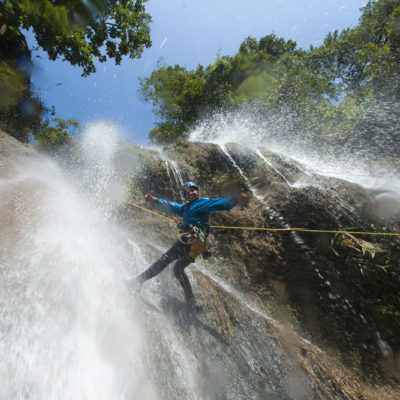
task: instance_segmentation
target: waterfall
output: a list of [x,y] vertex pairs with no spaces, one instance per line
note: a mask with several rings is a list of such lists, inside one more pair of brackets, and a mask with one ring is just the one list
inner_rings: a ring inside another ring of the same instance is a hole
[[[259,329],[252,328],[247,335],[230,333],[239,322],[238,333],[247,330],[247,316],[226,329],[214,324],[212,311],[195,316],[187,312],[182,291],[168,269],[145,284],[138,299],[127,287],[125,279],[143,271],[155,257],[146,255],[146,239],[140,224],[127,231],[113,216],[112,208],[120,204],[122,194],[127,192],[114,169],[114,155],[118,148],[118,132],[110,126],[97,124],[87,129],[81,141],[80,161],[67,163],[68,171],[42,157],[27,159],[13,176],[0,180],[0,238],[1,242],[0,265],[0,398],[22,400],[84,399],[89,400],[139,400],[228,398],[232,399],[265,398],[305,399],[312,397],[313,389],[303,372],[285,352],[272,322],[270,328],[262,314],[251,316],[259,320]],[[206,287],[200,289],[189,269],[196,296],[205,303],[208,310],[214,309],[213,297],[220,295]],[[267,330],[269,340],[255,341]],[[242,307],[239,303],[234,311],[240,315]],[[221,312],[228,313],[220,301]],[[239,300],[232,298],[230,305]]]
[[[165,161],[166,168],[169,180],[171,183],[171,185],[172,187],[174,182],[177,189],[177,183],[175,179],[175,182],[172,180],[170,171],[169,162],[167,161]],[[176,197],[174,192],[173,197],[174,195],[174,201],[176,201]]]
[[[384,166],[368,154],[372,143],[363,143],[364,149],[359,155],[348,149],[345,145],[337,147],[334,152],[322,152],[320,135],[316,133],[306,132],[317,140],[310,142],[304,141],[304,133],[294,131],[296,124],[291,115],[266,115],[264,111],[259,115],[252,110],[244,109],[243,110],[225,114],[217,113],[209,118],[204,120],[195,127],[190,135],[190,140],[197,142],[210,142],[223,145],[230,142],[235,142],[255,151],[261,147],[299,162],[308,169],[317,174],[346,180],[360,185],[364,187],[379,190],[388,190],[400,197],[400,173],[394,166]],[[386,153],[391,154],[392,150],[388,148]]]
[[[177,165],[175,161],[170,160],[166,160],[168,161],[165,161],[168,175],[172,184],[173,181],[179,194],[178,198],[182,200],[182,194],[183,180],[181,174]],[[170,174],[170,169],[171,171],[174,179],[172,181]]]
[[[348,299],[342,298],[339,294],[335,293],[329,281],[324,277],[319,269],[315,267],[315,262],[313,259],[314,254],[312,249],[304,242],[297,232],[291,230],[290,234],[294,241],[304,253],[309,260],[310,264],[314,266],[314,271],[318,277],[321,285],[326,287],[329,291],[330,299],[335,301],[338,307],[345,309],[351,309],[354,313],[354,307]],[[257,193],[256,189],[252,186],[250,181],[224,145],[219,144],[219,147],[242,177],[246,183],[248,188],[252,194],[264,207],[270,216],[270,219],[278,223],[281,228],[288,229],[292,227],[274,210],[270,207],[265,199]],[[282,177],[290,188],[292,186],[283,175],[273,168],[271,164],[263,157],[261,152],[257,149],[256,154],[270,165],[278,175]],[[343,208],[351,213],[355,214],[355,210],[342,203],[337,195],[337,200]],[[367,322],[361,314],[360,319],[367,327]]]
[[[258,148],[255,152],[267,165],[271,167],[276,174],[285,181],[289,188],[300,188],[312,186],[324,189],[324,185],[320,181],[317,176],[313,176],[302,166],[300,167],[302,176],[305,175],[309,179],[305,180],[301,178],[294,183],[290,183],[284,175],[273,166],[271,162],[270,163]],[[335,195],[335,199],[338,204],[340,204],[343,210],[349,217],[354,216],[358,216],[358,214],[354,207],[349,205],[345,204],[338,194],[337,192]]]
[[[167,243],[152,247],[150,237],[146,238],[146,227],[133,218],[128,231],[114,213],[128,192],[129,181],[115,171],[115,157],[120,143],[117,130],[104,124],[96,124],[87,129],[82,139],[78,159],[68,163],[66,169],[43,157],[27,157],[10,176],[0,176],[0,344],[0,398],[22,400],[83,399],[88,400],[117,399],[126,400],[195,399],[295,399],[326,398],[328,391],[319,389],[319,382],[323,379],[330,383],[328,367],[314,363],[311,376],[301,363],[309,354],[312,362],[321,355],[305,340],[293,340],[295,335],[266,315],[246,297],[208,272],[192,266],[187,269],[196,296],[205,311],[197,315],[187,310],[182,290],[168,268],[155,278],[146,282],[140,294],[131,293],[125,279],[141,272],[163,252]],[[288,226],[256,191],[243,171],[225,147],[221,145],[221,150],[239,172],[254,195],[282,227]],[[170,163],[171,183],[181,184],[182,179],[177,166]],[[340,304],[351,307],[350,301],[332,294]],[[332,388],[332,398],[341,389]]]
[[[2,249],[0,256],[0,378],[1,382],[0,399],[78,399],[99,400],[144,398],[155,399],[155,392],[147,377],[147,369],[141,354],[144,341],[144,332],[137,314],[137,305],[125,286],[123,277],[133,273],[144,261],[138,244],[127,245],[128,234],[110,220],[109,205],[114,199],[104,197],[115,193],[109,185],[113,172],[109,163],[113,150],[113,130],[101,125],[89,128],[83,141],[83,150],[92,153],[81,176],[70,176],[53,162],[42,157],[30,158],[20,165],[12,179],[2,179],[0,188],[3,216],[11,220],[1,228]],[[84,193],[85,182],[91,187]],[[95,152],[87,146],[96,145]],[[101,206],[101,195],[104,199]]]
[[294,186],[287,180],[285,176],[276,169],[265,157],[258,148],[256,151],[256,153],[266,164],[272,168],[274,172],[284,180],[289,187],[290,187]]
[[[265,198],[257,193],[256,189],[254,188],[248,178],[229,153],[227,149],[224,145],[220,144],[219,145],[222,151],[225,154],[232,164],[238,171],[245,181],[250,191],[255,198],[260,201],[263,205],[265,209],[270,215],[270,219],[278,223],[281,228],[287,229],[291,228],[289,224],[284,220],[285,219],[269,206]],[[306,245],[306,244],[296,231],[290,231],[290,234],[295,242],[297,244],[305,251],[308,256],[312,256],[313,253],[310,247]]]
[[176,181],[179,182],[180,186],[180,190],[182,188],[183,184],[184,183],[179,169],[175,161],[171,161],[172,170]]

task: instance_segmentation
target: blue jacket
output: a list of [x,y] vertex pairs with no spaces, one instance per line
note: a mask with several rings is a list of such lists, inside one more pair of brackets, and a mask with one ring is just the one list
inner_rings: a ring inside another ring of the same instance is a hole
[[238,199],[232,198],[200,198],[190,203],[185,203],[181,204],[163,199],[157,199],[156,204],[161,212],[173,214],[177,215],[183,218],[182,225],[186,226],[189,225],[201,226],[205,228],[208,234],[210,228],[209,219],[212,212],[217,211],[229,210],[238,204]]

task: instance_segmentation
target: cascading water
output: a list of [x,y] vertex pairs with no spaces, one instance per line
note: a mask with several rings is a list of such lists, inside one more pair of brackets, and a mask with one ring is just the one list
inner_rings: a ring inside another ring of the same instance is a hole
[[[143,341],[141,324],[136,311],[136,304],[125,287],[123,278],[135,271],[136,265],[144,263],[138,245],[127,248],[126,234],[110,220],[107,193],[111,193],[106,176],[112,176],[112,168],[108,162],[112,156],[115,137],[109,127],[100,125],[90,128],[83,140],[83,151],[91,153],[81,177],[68,177],[51,161],[37,157],[19,166],[12,179],[2,180],[0,188],[3,209],[11,222],[2,227],[1,239],[4,246],[0,255],[0,352],[2,361],[0,367],[0,399],[108,399],[156,398],[152,386],[146,379],[146,370],[141,353]],[[83,184],[89,184],[94,189],[82,193]],[[71,181],[81,181],[77,188]],[[97,146],[94,152],[89,147],[93,145]]]
[[[260,149],[257,149],[255,152],[274,172],[280,178],[287,184],[289,188],[294,188],[298,189],[310,187],[316,187],[324,191],[324,184],[322,180],[321,182],[321,177],[314,173],[309,172],[306,167],[298,163],[291,160],[291,165],[295,164],[296,169],[299,169],[299,176],[301,177],[296,176],[294,183],[289,182],[287,178],[277,169],[273,165],[262,153]],[[336,202],[341,205],[342,209],[342,213],[345,213],[349,216],[357,216],[358,214],[354,207],[350,206],[349,204],[345,204],[338,194],[332,194],[335,198]]]
[[[291,142],[285,133],[285,129],[292,132],[290,117],[287,121],[279,117],[262,118],[255,118],[253,114],[244,112],[233,115],[225,115],[219,114],[201,123],[191,133],[190,140],[197,142],[211,142],[217,144],[243,178],[254,197],[258,199],[270,215],[270,219],[277,222],[282,228],[290,229],[290,225],[274,210],[267,204],[265,199],[257,193],[244,173],[229,153],[226,147],[226,143],[238,143],[251,150],[271,168],[278,177],[286,183],[289,188],[298,188],[310,186],[316,186],[323,190],[323,186],[318,178],[319,175],[323,175],[347,180],[375,190],[387,187],[390,191],[389,200],[387,193],[378,194],[376,208],[384,208],[376,216],[387,216],[400,211],[400,178],[394,170],[389,173],[391,178],[387,179],[388,171],[377,169],[373,171],[369,170],[370,174],[366,174],[362,167],[366,163],[348,155],[343,149],[338,149],[338,154],[331,157],[319,153],[317,149],[305,148],[301,142],[301,137],[293,137]],[[292,183],[277,169],[266,158],[260,149],[264,149],[300,163],[301,179]],[[327,288],[330,293],[330,297],[335,300],[338,307],[354,311],[354,307],[349,300],[334,292],[329,280],[323,276],[319,268],[314,268],[321,285]],[[315,265],[312,250],[297,233],[292,231],[291,235],[296,244],[302,249],[312,265]],[[358,215],[356,210],[348,204],[344,203],[338,194],[333,193],[336,202],[341,205],[343,211],[350,217]],[[361,322],[367,326],[367,322],[364,317],[360,315]]]
[[274,172],[284,180],[289,187],[291,187],[293,186],[282,173],[277,170],[265,157],[258,148],[256,151],[256,153],[269,167],[273,169]]
[[[68,164],[68,172],[40,156],[26,158],[11,176],[3,177],[0,183],[0,236],[2,247],[0,254],[0,380],[0,399],[129,399],[157,400],[163,398],[178,400],[195,399],[247,399],[251,398],[294,399],[322,398],[294,357],[286,354],[273,321],[267,322],[261,312],[251,315],[239,298],[229,300],[227,309],[222,298],[230,295],[207,284],[200,289],[193,274],[189,272],[197,298],[202,298],[207,310],[199,316],[188,313],[183,302],[183,293],[166,271],[144,285],[138,301],[126,285],[126,278],[144,270],[150,261],[145,258],[141,226],[134,227],[130,233],[117,222],[112,211],[126,192],[114,169],[114,156],[119,140],[113,127],[97,124],[88,129],[82,141],[81,159]],[[228,316],[233,306],[237,320],[233,325],[227,320],[215,321],[214,301],[219,304],[218,311]],[[250,329],[248,320],[257,321]]]
[[[173,185],[173,181],[175,184],[177,188],[177,184],[176,180],[175,183],[171,177],[169,165],[169,162],[167,161],[165,161],[166,168],[168,176],[169,179],[172,185]],[[174,193],[174,200],[176,200],[176,197]]]
[[[305,143],[304,136],[297,132],[294,127],[296,124],[290,114],[278,115],[261,113],[257,115],[255,111],[243,110],[234,114],[217,114],[201,123],[191,132],[190,140],[201,142],[210,142],[221,144],[232,142],[240,144],[255,151],[261,148],[283,155],[299,162],[317,174],[343,179],[371,189],[382,191],[388,191],[396,197],[398,206],[400,194],[400,177],[398,169],[380,166],[376,159],[369,155],[370,148],[374,146],[373,142],[364,142],[363,138],[359,138],[359,145],[363,147],[359,155],[344,145],[338,146],[334,152],[323,152],[319,140],[321,140],[317,134],[313,135],[314,139]],[[393,140],[388,140],[387,153],[391,155],[391,148],[397,147]],[[312,136],[311,131],[306,134]]]
[[[126,278],[143,271],[156,256],[147,254],[148,243],[143,226],[134,222],[130,232],[120,224],[114,210],[126,196],[129,181],[115,170],[115,157],[121,142],[115,129],[102,123],[87,128],[77,160],[68,164],[68,172],[51,162],[39,156],[28,158],[16,168],[15,173],[0,180],[0,327],[0,399],[141,399],[145,400],[230,399],[241,400],[267,398],[273,400],[344,398],[337,387],[329,388],[329,379],[324,379],[328,368],[309,374],[303,363],[307,356],[319,357],[316,351],[304,341],[300,343],[256,307],[210,275],[189,266],[188,272],[196,297],[205,308],[198,316],[187,311],[181,288],[177,285],[168,268],[154,279],[146,282],[138,299],[127,287]],[[225,147],[227,159],[234,160]],[[176,168],[176,179],[182,180]],[[236,163],[245,180],[246,176]],[[166,249],[156,248],[159,253]]]
[[[221,144],[219,144],[222,151],[225,154],[232,164],[238,171],[245,181],[249,189],[255,198],[260,201],[263,205],[265,209],[270,215],[270,219],[278,223],[281,228],[287,229],[291,228],[289,224],[284,221],[283,217],[270,207],[265,199],[260,195],[258,193],[244,173],[232,157],[225,146]],[[307,255],[312,256],[312,251],[298,234],[298,233],[294,231],[290,231],[290,234],[295,242],[305,251]]]
[[171,161],[171,164],[174,176],[177,181],[180,185],[180,188],[182,188],[184,182],[179,169],[175,161]]
[[[181,174],[177,165],[175,161],[167,160],[166,162],[165,160],[167,170],[172,186],[176,186],[176,191],[178,194],[178,199],[182,200],[182,194],[183,180]],[[172,171],[173,179],[172,181],[170,174],[170,170]]]

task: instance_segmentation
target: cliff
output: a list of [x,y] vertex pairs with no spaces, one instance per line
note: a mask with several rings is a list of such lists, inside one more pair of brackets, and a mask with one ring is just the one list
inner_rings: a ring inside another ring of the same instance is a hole
[[[0,375],[7,378],[0,394],[7,398],[22,396],[29,389],[43,399],[50,393],[64,393],[66,387],[78,394],[89,388],[95,399],[106,392],[113,396],[134,398],[215,399],[393,399],[398,398],[397,339],[396,316],[390,311],[398,309],[395,294],[397,284],[395,241],[382,238],[367,245],[362,236],[265,231],[214,229],[210,241],[213,258],[188,267],[189,276],[203,311],[194,315],[184,304],[182,290],[167,269],[144,287],[138,300],[125,285],[125,277],[146,269],[176,237],[176,225],[127,204],[106,199],[118,182],[126,183],[131,175],[130,202],[148,207],[143,201],[143,193],[150,190],[156,195],[180,199],[180,180],[195,179],[201,186],[204,195],[218,196],[245,189],[252,198],[246,207],[214,214],[213,225],[283,228],[290,226],[331,229],[357,226],[361,229],[383,229],[375,220],[375,193],[344,181],[304,174],[304,166],[271,153],[257,154],[234,145],[222,147],[211,144],[186,143],[160,151],[149,150],[121,142],[110,144],[110,139],[85,140],[91,149],[74,154],[74,159],[59,166],[2,132],[0,138],[0,241],[0,302],[3,311],[0,317],[0,347],[4,360]],[[395,217],[385,222],[387,229],[395,229]],[[367,266],[362,274],[357,266],[361,259]],[[376,304],[378,298],[386,307],[386,315]],[[382,257],[390,257],[390,268],[382,263]]]
[[[348,234],[342,233],[279,232],[238,229],[214,229],[209,241],[212,253],[211,259],[200,263],[258,302],[267,313],[339,357],[347,365],[360,373],[363,378],[374,381],[383,377],[389,381],[399,381],[400,299],[398,295],[400,284],[400,245],[398,237]],[[223,147],[213,144],[185,142],[165,149],[162,153],[151,152],[141,156],[143,165],[133,179],[132,200],[146,207],[142,199],[143,194],[149,191],[158,196],[181,202],[178,180],[193,180],[201,186],[201,195],[208,197],[222,196],[240,190],[246,191],[252,198],[248,206],[213,214],[212,225],[222,226],[272,228],[282,229],[293,227],[309,230],[329,230],[373,232],[397,232],[399,225],[398,216],[388,213],[382,218],[381,194],[343,180],[320,176],[299,163],[268,151],[257,153],[234,144]],[[130,210],[137,224],[138,220],[148,239],[170,244],[176,235],[174,225],[138,210]]]

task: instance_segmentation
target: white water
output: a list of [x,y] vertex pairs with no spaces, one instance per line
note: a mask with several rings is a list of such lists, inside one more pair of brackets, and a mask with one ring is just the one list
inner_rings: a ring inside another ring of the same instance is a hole
[[175,161],[171,161],[171,164],[174,176],[177,181],[180,185],[180,190],[183,186],[184,182],[179,169]]
[[336,154],[323,155],[318,147],[312,148],[304,144],[301,136],[290,135],[286,133],[291,131],[293,124],[289,115],[281,116],[258,117],[243,110],[232,115],[217,114],[201,123],[191,132],[190,140],[201,142],[211,142],[223,145],[232,142],[240,144],[255,151],[264,148],[276,153],[283,155],[299,162],[317,174],[344,179],[368,188],[382,190],[388,190],[395,193],[400,193],[400,177],[398,173],[376,165],[372,168],[370,162],[365,155],[358,157],[354,153],[349,154],[345,148],[338,148]]
[[110,204],[122,196],[124,187],[110,185],[114,176],[111,162],[117,138],[115,130],[110,126],[98,125],[89,128],[83,140],[86,165],[80,176],[66,176],[53,162],[41,158],[32,160],[19,167],[13,178],[1,181],[0,196],[2,200],[1,229],[0,238],[3,244],[0,257],[0,399],[86,399],[90,400],[133,399],[156,399],[155,392],[149,382],[141,353],[143,346],[143,331],[134,300],[123,281],[145,263],[137,244],[127,245],[127,233],[110,221]]
[[[379,189],[385,188],[391,190],[375,196],[375,214],[382,217],[386,217],[400,212],[400,178],[395,174],[388,178],[385,170],[375,171],[375,175],[369,175],[359,169],[355,158],[344,160],[339,157],[328,159],[323,157],[317,158],[307,149],[303,148],[297,141],[295,146],[291,145],[286,141],[277,139],[275,136],[286,122],[279,119],[274,121],[277,125],[273,133],[263,122],[238,113],[234,118],[218,115],[198,126],[191,134],[190,139],[196,141],[212,142],[217,144],[243,178],[254,197],[258,199],[270,215],[270,219],[276,221],[283,228],[289,229],[290,225],[277,213],[269,207],[266,199],[259,195],[245,174],[229,153],[226,146],[227,143],[238,143],[250,149],[272,169],[290,188],[314,185],[312,181],[314,173],[344,179],[364,186],[368,188]],[[261,152],[260,148],[265,148],[280,155],[291,158],[303,164],[302,173],[304,174],[303,181],[290,183],[287,178],[268,161]],[[310,264],[316,264],[312,259],[312,250],[296,232],[291,232],[292,239],[304,250],[306,255],[310,257]],[[348,299],[342,299],[337,293],[331,293],[340,307],[354,309]],[[317,268],[315,270],[322,284],[332,289],[330,283]],[[336,199],[348,213],[357,213],[354,209],[344,204],[337,195]],[[361,321],[367,325],[365,319],[362,315]],[[351,162],[353,168],[347,168]],[[343,168],[343,162],[347,167]],[[315,185],[320,186],[316,181]]]
[[[178,167],[175,161],[167,160],[166,162],[165,160],[167,172],[172,185],[175,186],[176,191],[179,195],[178,196],[178,200],[183,200],[182,195],[183,179],[180,172]],[[174,178],[172,180],[170,174],[170,169]]]
[[[247,185],[253,196],[259,200],[269,214],[271,219],[278,223],[282,228],[287,229],[291,228],[289,224],[284,221],[283,217],[270,207],[267,202],[262,196],[258,194],[256,190],[252,185],[248,178],[237,164],[229,153],[227,149],[224,145],[219,144],[222,151],[225,154],[232,164],[238,171],[245,181]],[[290,231],[290,234],[295,242],[299,245],[305,250],[307,254],[311,254],[312,250],[305,243],[298,233],[294,231]]]
[[[10,179],[0,181],[0,289],[0,399],[133,399],[154,400],[164,398],[155,387],[160,369],[169,378],[169,372],[177,378],[167,382],[175,388],[176,399],[203,399],[204,390],[199,382],[203,378],[198,354],[190,341],[193,332],[178,332],[165,309],[160,306],[154,289],[164,277],[160,298],[164,298],[172,279],[165,274],[145,284],[144,297],[150,306],[147,310],[153,323],[152,331],[162,344],[152,343],[153,339],[144,328],[136,302],[125,286],[125,278],[143,270],[147,264],[141,247],[130,234],[111,221],[113,206],[124,198],[127,188],[122,181],[118,181],[113,164],[118,141],[117,132],[111,126],[97,125],[88,129],[83,141],[83,165],[73,166],[74,175],[67,175],[52,162],[41,159],[28,162]],[[143,352],[154,349],[159,364],[154,365]],[[177,287],[170,291],[178,298]]]
[[291,187],[293,186],[282,173],[277,170],[265,157],[261,152],[258,148],[255,153],[271,168],[275,171],[275,173],[283,179],[289,187]]

